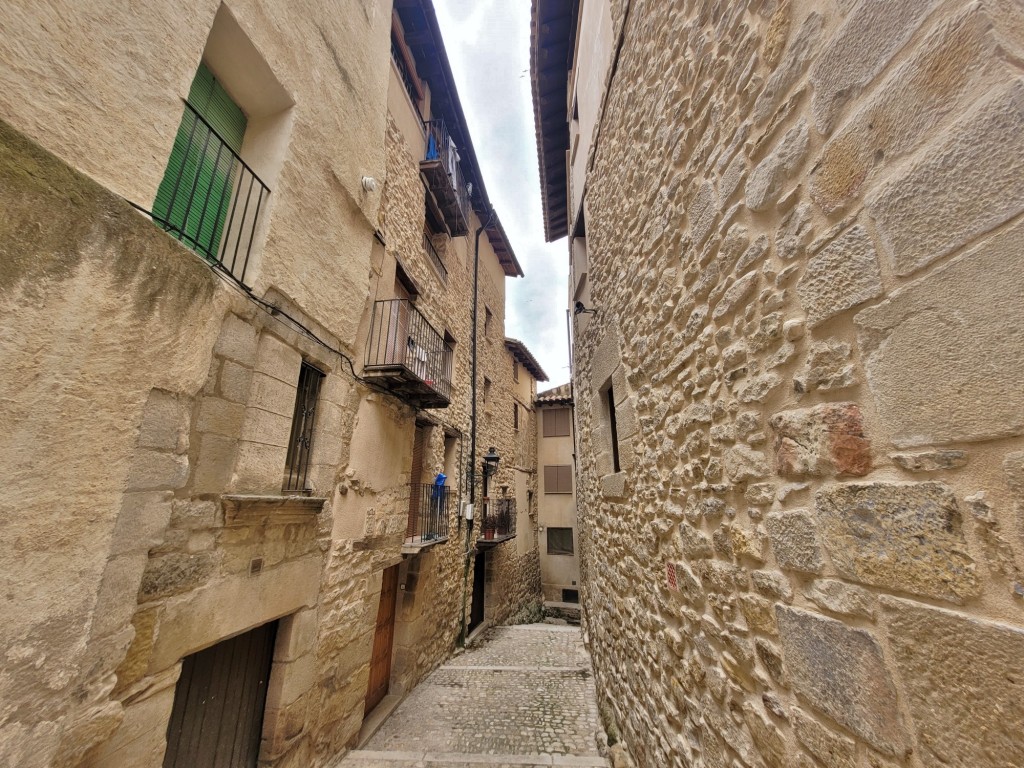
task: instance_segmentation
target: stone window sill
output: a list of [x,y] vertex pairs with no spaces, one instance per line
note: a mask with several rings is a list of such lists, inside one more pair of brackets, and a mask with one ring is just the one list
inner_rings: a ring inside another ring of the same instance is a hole
[[441,537],[413,542],[405,542],[402,546],[402,555],[414,555],[420,552],[425,551],[437,545],[449,541],[449,536]]
[[285,524],[312,522],[324,507],[328,498],[299,495],[287,495],[230,494],[221,496],[225,525],[237,525],[259,523]]

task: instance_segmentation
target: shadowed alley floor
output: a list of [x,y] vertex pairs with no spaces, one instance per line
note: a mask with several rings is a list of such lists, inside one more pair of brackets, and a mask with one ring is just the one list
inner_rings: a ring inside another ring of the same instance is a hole
[[596,735],[600,728],[590,662],[578,627],[544,624],[492,628],[477,645],[434,671],[407,697],[362,749],[350,752],[337,768],[453,768],[477,765],[512,768],[523,766],[573,766],[588,768],[608,765],[598,753]]

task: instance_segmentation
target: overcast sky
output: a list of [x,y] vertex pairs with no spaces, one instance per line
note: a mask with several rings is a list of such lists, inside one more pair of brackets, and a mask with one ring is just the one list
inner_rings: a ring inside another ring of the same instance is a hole
[[567,245],[564,239],[548,245],[544,240],[529,67],[530,0],[433,0],[444,41],[486,187],[526,277],[507,280],[506,334],[524,341],[551,379],[538,390],[568,382],[569,376],[565,313],[568,275]]

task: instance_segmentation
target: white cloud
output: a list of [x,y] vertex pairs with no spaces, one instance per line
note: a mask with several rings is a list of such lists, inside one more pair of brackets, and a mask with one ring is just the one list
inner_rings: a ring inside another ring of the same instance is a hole
[[530,4],[529,0],[433,0],[448,55],[487,190],[527,277],[508,280],[506,333],[525,342],[550,377],[552,386],[569,380],[565,315],[568,275],[568,254],[564,239],[550,245],[544,242],[529,66]]

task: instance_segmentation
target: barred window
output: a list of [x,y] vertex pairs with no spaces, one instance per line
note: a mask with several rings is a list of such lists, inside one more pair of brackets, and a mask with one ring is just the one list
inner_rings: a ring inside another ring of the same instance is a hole
[[547,527],[547,554],[552,555],[574,555],[573,528],[563,528]]

